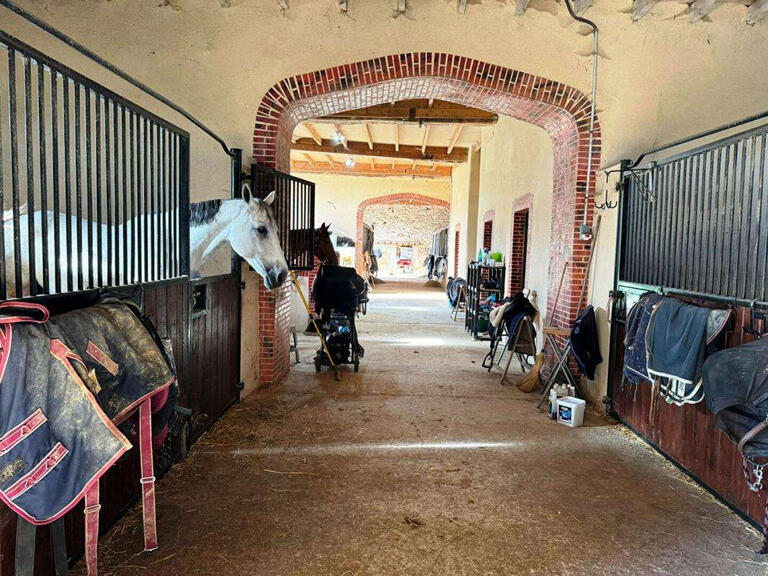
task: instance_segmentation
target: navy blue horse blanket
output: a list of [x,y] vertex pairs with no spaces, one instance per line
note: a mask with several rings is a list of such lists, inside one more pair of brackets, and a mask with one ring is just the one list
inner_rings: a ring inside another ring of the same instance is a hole
[[52,317],[43,305],[23,302],[0,303],[0,499],[23,518],[36,525],[50,523],[66,513],[82,498],[86,498],[86,553],[90,572],[95,574],[95,545],[98,529],[98,480],[132,445],[120,427],[128,425],[127,419],[138,410],[141,447],[142,488],[145,510],[149,514],[150,526],[145,521],[145,545],[149,550],[157,546],[154,525],[154,479],[152,466],[151,423],[152,399],[160,399],[155,408],[164,402],[175,383],[175,376],[165,352],[143,321],[136,307],[117,299],[105,299],[98,304]]

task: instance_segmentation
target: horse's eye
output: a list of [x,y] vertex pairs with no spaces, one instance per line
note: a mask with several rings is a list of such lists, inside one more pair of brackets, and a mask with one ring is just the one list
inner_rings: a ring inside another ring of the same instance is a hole
[[266,226],[261,225],[255,228],[256,232],[261,236],[265,236],[268,234],[268,230]]

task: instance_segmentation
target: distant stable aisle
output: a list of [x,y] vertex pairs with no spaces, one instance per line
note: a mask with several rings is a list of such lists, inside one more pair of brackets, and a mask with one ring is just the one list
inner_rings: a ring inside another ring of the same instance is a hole
[[[459,323],[451,323],[443,291],[422,289],[417,284],[400,283],[378,287],[359,326],[361,343],[367,350],[359,374],[346,373],[339,384],[328,371],[316,376],[311,361],[317,341],[301,336],[302,363],[279,385],[255,392],[229,412],[158,485],[160,551],[134,555],[141,546],[140,507],[135,508],[101,539],[102,573],[124,576],[209,575],[430,575],[441,574],[610,576],[651,574],[764,576],[768,563],[751,554],[760,542],[759,534],[623,428],[590,414],[582,428],[570,429],[552,422],[534,409],[535,398],[498,383],[498,376],[479,367],[488,345],[471,341]],[[83,574],[82,564],[73,573]]]

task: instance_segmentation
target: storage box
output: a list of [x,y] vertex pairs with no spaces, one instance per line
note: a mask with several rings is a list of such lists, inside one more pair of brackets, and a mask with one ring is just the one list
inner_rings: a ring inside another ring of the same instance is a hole
[[574,397],[565,396],[557,399],[557,421],[569,427],[577,427],[582,425],[583,421],[585,406],[585,401]]

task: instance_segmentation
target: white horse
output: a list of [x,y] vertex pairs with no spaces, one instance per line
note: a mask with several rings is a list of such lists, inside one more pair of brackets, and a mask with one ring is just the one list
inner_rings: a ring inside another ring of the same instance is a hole
[[[160,278],[160,266],[163,261],[170,262],[176,250],[167,236],[161,244],[160,230],[172,231],[177,215],[175,210],[150,215],[144,214],[110,227],[75,215],[69,217],[69,230],[66,215],[59,213],[57,233],[54,211],[35,211],[33,215],[35,278],[38,284],[44,284],[43,266],[45,259],[43,254],[42,219],[47,219],[47,254],[50,292],[56,292],[56,274],[63,292],[68,290],[68,279],[72,278],[72,289],[78,289],[78,274],[82,275],[84,288],[92,277],[94,287],[99,284],[98,275],[101,271],[101,284],[106,284],[108,277],[115,286],[138,282],[142,277],[140,268],[149,271],[149,278]],[[276,222],[271,206],[275,197],[274,191],[263,200],[254,198],[244,185],[244,199],[202,201],[190,206],[190,276],[198,278],[201,267],[219,245],[225,241],[262,276],[266,287],[271,290],[281,285],[288,276],[288,266],[279,242]],[[12,210],[3,213],[7,297],[16,297],[14,228]],[[29,216],[22,206],[19,217],[19,237],[22,296],[30,295]],[[134,235],[140,243],[146,235],[148,243],[143,252],[134,250]],[[81,237],[79,256],[76,252],[78,231]],[[113,258],[106,256],[111,245]],[[89,244],[92,248],[92,256],[88,256]],[[97,248],[101,244],[101,259]],[[59,251],[57,266],[56,244]],[[71,240],[67,244],[67,231]]]

